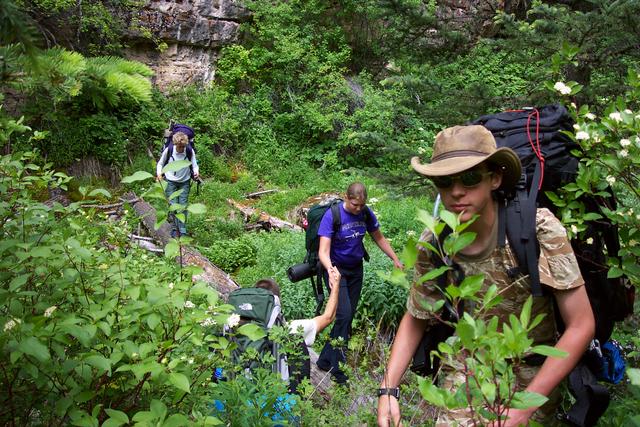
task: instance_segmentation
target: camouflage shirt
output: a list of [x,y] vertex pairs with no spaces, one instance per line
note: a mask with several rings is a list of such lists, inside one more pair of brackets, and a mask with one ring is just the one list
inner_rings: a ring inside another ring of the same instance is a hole
[[[504,299],[488,313],[489,317],[495,314],[503,322],[507,322],[509,314],[519,314],[524,303],[531,294],[530,282],[527,276],[520,274],[513,279],[508,275],[517,265],[517,261],[508,243],[503,247],[497,246],[497,219],[492,232],[491,242],[483,253],[473,256],[457,255],[455,260],[461,267],[466,276],[481,274],[486,274],[481,294],[493,283]],[[539,270],[541,283],[554,291],[571,289],[584,284],[575,256],[568,239],[565,229],[557,218],[545,207],[537,210],[536,221],[537,236],[540,246]],[[544,320],[533,330],[530,336],[536,344],[554,344],[556,340],[556,327],[552,301],[548,292],[543,296],[533,298],[531,319],[542,313],[546,314]],[[432,280],[419,284],[415,281],[410,291],[407,303],[407,311],[416,318],[435,320],[432,314],[423,308],[421,301],[434,302],[443,298]],[[420,245],[418,259],[416,266],[416,279],[434,268],[430,251]],[[431,242],[432,233],[426,230],[421,236],[420,241]]]

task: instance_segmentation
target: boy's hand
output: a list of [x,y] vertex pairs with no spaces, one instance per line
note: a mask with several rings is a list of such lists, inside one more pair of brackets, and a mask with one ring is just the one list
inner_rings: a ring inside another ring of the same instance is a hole
[[333,266],[329,269],[328,273],[329,277],[329,285],[332,290],[335,286],[339,287],[341,276],[341,275],[337,267]]
[[159,182],[162,180],[162,175],[157,175],[156,177],[156,181]]

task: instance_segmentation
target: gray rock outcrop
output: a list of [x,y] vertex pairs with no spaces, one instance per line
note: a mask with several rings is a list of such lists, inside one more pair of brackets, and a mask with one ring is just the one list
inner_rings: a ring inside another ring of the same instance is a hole
[[[215,76],[215,66],[221,48],[237,41],[240,22],[249,18],[249,13],[239,2],[232,0],[149,0],[136,16],[131,17],[131,23],[143,30],[130,33],[127,57],[147,64],[155,71],[154,82],[159,88],[164,89],[175,83],[182,85],[190,83],[209,83]],[[166,46],[161,51],[156,45]]]

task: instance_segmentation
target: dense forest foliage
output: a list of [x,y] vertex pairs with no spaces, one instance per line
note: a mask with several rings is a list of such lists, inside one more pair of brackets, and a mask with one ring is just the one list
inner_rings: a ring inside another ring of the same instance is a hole
[[[583,149],[577,182],[551,196],[561,209],[561,219],[572,236],[581,235],[591,217],[577,199],[582,194],[615,195],[619,203],[604,214],[619,227],[622,250],[608,259],[610,277],[626,276],[636,288],[640,283],[640,4],[634,0],[494,2],[505,7],[483,10],[461,22],[434,0],[244,1],[252,17],[242,25],[241,42],[221,49],[214,83],[159,91],[151,85],[152,69],[123,57],[130,32],[142,34],[161,51],[163,43],[131,17],[144,5],[136,1],[0,0],[0,142],[4,151],[0,163],[0,255],[0,345],[1,423],[7,425],[274,425],[270,412],[286,387],[267,372],[218,384],[211,380],[216,366],[232,371],[229,342],[221,333],[231,311],[211,288],[191,280],[195,270],[171,262],[181,245],[192,244],[241,284],[249,287],[260,277],[273,277],[281,284],[284,313],[290,319],[312,316],[315,306],[309,285],[289,283],[285,269],[305,257],[303,233],[248,233],[226,202],[262,188],[280,189],[254,203],[258,208],[283,219],[316,194],[340,191],[357,179],[369,186],[369,203],[398,254],[426,225],[415,218],[420,210],[432,210],[435,188],[410,170],[407,160],[414,155],[429,159],[435,134],[442,128],[501,110],[559,102],[567,107],[576,121],[572,137]],[[397,322],[405,310],[407,272],[392,272],[388,260],[378,250],[373,251],[349,349],[350,388],[332,390],[328,400],[306,384],[288,422],[306,425],[375,425],[375,403],[367,397],[377,388]],[[171,119],[189,124],[197,131],[198,157],[205,183],[199,195],[192,194],[189,223],[191,237],[170,243],[164,258],[146,253],[127,239],[141,221],[129,209],[114,223],[90,206],[109,202],[130,189],[146,196],[165,217],[168,207],[160,187],[148,179],[153,171],[166,125]],[[640,393],[638,315],[617,328],[615,335],[627,352],[629,381],[611,388],[614,400],[599,425],[639,425]],[[442,396],[411,374],[403,386],[403,414],[409,426],[433,423],[434,407],[445,405]],[[85,159],[91,159],[111,180],[69,175]],[[68,207],[49,199],[60,188],[73,201]],[[508,344],[509,337],[493,336],[476,345]],[[526,314],[516,313],[524,337],[530,324]],[[288,347],[288,334],[276,329],[273,336]],[[224,413],[212,410],[213,400],[227,402]],[[236,333],[255,337],[257,331],[244,328]],[[324,333],[315,345],[320,346],[329,338]]]

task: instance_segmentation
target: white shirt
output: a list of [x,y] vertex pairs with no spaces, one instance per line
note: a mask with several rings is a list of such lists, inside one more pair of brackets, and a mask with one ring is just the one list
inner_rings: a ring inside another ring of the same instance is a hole
[[317,333],[316,322],[312,319],[302,319],[289,322],[288,326],[291,334],[296,333],[301,329],[304,340],[307,346],[311,346],[315,341]]
[[[165,179],[175,182],[183,182],[188,181],[191,177],[191,172],[188,166],[186,167],[174,172],[170,171],[165,174]],[[178,153],[174,146],[171,157],[166,164],[176,161],[183,160],[188,160],[187,155],[186,157],[187,147],[182,153]],[[157,175],[161,175],[168,152],[168,147],[163,150],[161,157],[157,164]],[[199,169],[196,158],[196,154],[192,149],[192,156],[191,161],[194,174],[199,174]]]

